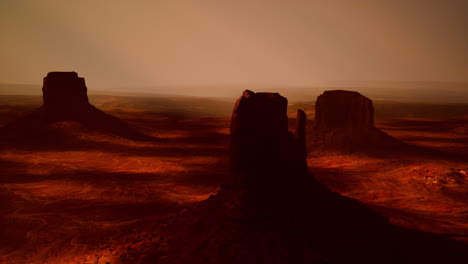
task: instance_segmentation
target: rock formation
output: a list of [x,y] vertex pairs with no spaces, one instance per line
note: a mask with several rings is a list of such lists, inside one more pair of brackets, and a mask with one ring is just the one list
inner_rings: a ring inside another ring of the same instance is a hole
[[43,105],[32,113],[5,126],[2,131],[7,137],[32,136],[37,132],[50,124],[61,121],[72,121],[80,123],[92,129],[108,134],[135,140],[146,140],[151,141],[156,139],[140,133],[132,129],[119,118],[109,115],[90,104],[87,95],[87,89],[84,78],[80,78],[76,72],[51,72],[43,79]]
[[[235,183],[252,186],[251,180],[255,178],[263,183],[282,179],[275,179],[274,175],[287,171],[287,172],[302,170],[306,174],[305,131],[305,114],[302,110],[298,110],[298,126],[297,130],[294,134],[288,131],[287,99],[276,93],[255,93],[247,89],[239,99],[238,99],[234,108],[231,123],[231,164],[233,171],[240,175],[247,174],[256,174],[256,177],[249,177],[245,180],[241,175]],[[260,175],[269,175],[267,181],[258,179]]]
[[84,78],[80,78],[76,72],[50,72],[43,80],[43,106],[49,117],[50,118],[57,121],[66,120],[73,120],[80,119],[80,113],[84,111],[91,106],[89,103],[87,95],[87,89]]
[[327,150],[351,152],[373,150],[377,150],[383,148],[402,146],[400,142],[375,127],[373,118],[374,112],[372,101],[358,92],[339,90],[332,91],[326,91],[318,97],[315,106],[315,120],[312,132],[312,144],[314,150]]
[[326,129],[345,129],[349,131],[359,131],[371,129],[374,125],[373,117],[374,111],[372,101],[358,92],[339,90],[334,91],[326,91],[317,98],[316,107],[316,127]]
[[[233,182],[224,186],[214,195],[181,211],[158,220],[160,222],[135,225],[126,235],[109,239],[115,245],[105,245],[121,263],[153,263],[168,264],[181,263],[204,264],[226,263],[231,264],[251,264],[276,263],[280,264],[339,263],[405,263],[413,253],[421,261],[421,256],[445,244],[457,257],[468,255],[463,245],[440,240],[435,241],[434,236],[417,234],[389,225],[385,219],[359,202],[332,192],[318,182],[308,172],[305,160],[305,113],[299,110],[296,134],[288,133],[286,110],[288,100],[276,93],[254,93],[246,90],[235,105],[231,125],[231,151]],[[419,251],[412,251],[407,244],[414,244]],[[146,230],[138,233],[139,228]]]

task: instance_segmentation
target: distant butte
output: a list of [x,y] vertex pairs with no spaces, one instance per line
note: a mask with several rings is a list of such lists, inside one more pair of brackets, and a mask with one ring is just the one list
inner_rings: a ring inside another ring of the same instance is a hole
[[403,144],[394,138],[374,127],[374,110],[372,101],[368,98],[355,91],[335,90],[331,91],[326,91],[318,97],[315,106],[315,121],[312,130],[312,144],[314,150],[351,152],[387,150],[389,148],[401,147]]
[[49,117],[58,121],[61,120],[69,120],[80,119],[80,113],[85,109],[90,107],[90,106],[87,94],[87,89],[84,78],[80,78],[76,72],[50,72],[43,80],[43,89],[42,87],[43,95],[44,108],[48,113]]
[[79,77],[76,72],[50,72],[43,80],[43,105],[29,115],[19,119],[5,126],[3,130],[7,137],[26,136],[33,134],[40,129],[50,124],[61,121],[74,121],[92,129],[112,135],[135,140],[152,141],[157,139],[134,130],[121,120],[100,110],[89,103],[87,93],[87,89],[84,78]]

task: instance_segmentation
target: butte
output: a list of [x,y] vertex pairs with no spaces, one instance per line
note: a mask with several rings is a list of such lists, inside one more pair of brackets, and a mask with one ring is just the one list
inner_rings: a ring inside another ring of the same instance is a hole
[[77,72],[50,72],[43,80],[43,105],[32,113],[8,124],[2,130],[6,138],[33,138],[35,133],[54,123],[65,121],[70,121],[78,123],[93,130],[114,136],[135,140],[148,141],[153,141],[157,139],[139,132],[133,129],[120,119],[111,115],[105,113],[88,102],[87,89],[84,78],[78,77]]
[[374,110],[372,101],[368,98],[355,91],[334,90],[332,91],[326,91],[318,97],[315,106],[315,119],[311,135],[311,149],[322,151],[359,152],[376,152],[387,151],[391,149],[400,149],[405,145],[396,139],[381,131],[374,126]]

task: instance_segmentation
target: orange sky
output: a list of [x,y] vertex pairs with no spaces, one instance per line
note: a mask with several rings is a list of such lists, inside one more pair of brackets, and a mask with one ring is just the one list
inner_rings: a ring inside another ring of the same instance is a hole
[[289,0],[141,0],[137,1],[123,0],[56,0],[0,0],[0,32],[2,41],[0,52],[0,82],[39,84],[48,71],[76,71],[87,80],[88,87],[198,85],[229,84],[305,86],[326,82],[354,80],[415,80],[468,81],[468,1],[462,0]]

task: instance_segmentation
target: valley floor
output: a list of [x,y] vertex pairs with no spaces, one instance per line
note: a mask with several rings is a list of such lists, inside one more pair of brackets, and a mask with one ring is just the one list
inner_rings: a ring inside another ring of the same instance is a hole
[[[105,263],[111,259],[101,258],[103,248],[99,248],[110,236],[120,232],[128,232],[141,222],[152,221],[179,211],[189,204],[206,199],[218,190],[220,184],[228,182],[229,117],[206,118],[184,117],[163,113],[147,112],[136,109],[104,109],[120,117],[147,134],[164,139],[160,142],[136,142],[101,134],[70,122],[57,123],[49,128],[54,137],[44,137],[41,143],[12,144],[7,142],[1,145],[0,154],[0,263]],[[318,180],[332,190],[367,204],[388,218],[393,224],[423,231],[444,234],[458,240],[468,240],[468,148],[467,119],[400,119],[379,120],[377,126],[392,136],[420,148],[419,153],[393,154],[382,156],[332,154],[326,155],[311,150],[308,160],[310,170]],[[129,241],[130,247],[139,241]],[[109,251],[110,256],[118,253]]]

